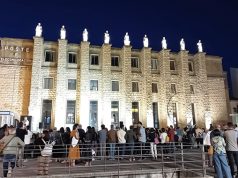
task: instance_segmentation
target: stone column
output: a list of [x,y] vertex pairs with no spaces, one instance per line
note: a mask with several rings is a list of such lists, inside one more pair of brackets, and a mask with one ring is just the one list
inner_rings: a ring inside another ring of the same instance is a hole
[[88,126],[89,124],[89,107],[90,101],[89,103],[90,88],[90,84],[89,65],[90,61],[89,54],[89,47],[90,43],[88,42],[81,42],[79,54],[80,54],[79,59],[80,57],[80,77],[78,74],[77,78],[77,82],[79,82],[77,90],[79,90],[80,94],[79,102],[75,102],[77,103],[77,114],[78,118],[77,122],[79,122],[84,128]]
[[101,49],[102,73],[102,88],[101,92],[102,100],[101,98],[102,104],[102,114],[101,118],[102,118],[101,122],[106,125],[107,128],[110,128],[111,122],[111,101],[109,96],[108,95],[111,91],[111,44],[103,44]]
[[144,47],[141,52],[141,67],[143,78],[143,82],[142,84],[143,88],[142,93],[143,91],[142,98],[143,96],[142,103],[142,108],[140,109],[141,111],[142,120],[141,120],[144,126],[149,127],[154,127],[153,123],[153,119],[152,100],[152,85],[151,66],[151,48],[146,48]]
[[31,127],[32,131],[38,131],[39,127],[39,122],[42,122],[41,113],[42,107],[41,94],[43,82],[41,70],[42,63],[44,59],[44,39],[40,37],[34,37],[33,60],[32,63],[31,86],[30,95],[30,101],[28,111],[29,115],[32,116],[32,123]]
[[158,57],[160,64],[160,74],[161,78],[160,83],[161,89],[159,93],[160,93],[159,106],[159,123],[160,127],[166,127],[167,125],[167,117],[168,119],[167,106],[169,101],[170,89],[171,80],[170,65],[169,61],[170,59],[170,50],[164,49],[159,52]]
[[58,129],[66,124],[66,110],[67,104],[65,91],[67,90],[66,70],[67,68],[67,40],[59,39],[58,42],[58,55],[57,68],[56,87],[55,109],[55,116],[54,123],[52,123],[52,126],[54,126]]
[[197,102],[197,107],[198,121],[201,121],[197,124],[203,127],[206,122],[212,122],[209,100],[208,85],[207,76],[206,63],[205,53],[201,52],[197,53],[194,57],[195,59],[195,71],[197,78],[197,95],[199,99]]
[[124,96],[124,98],[122,102],[120,107],[121,112],[121,116],[122,120],[119,121],[123,121],[125,126],[126,126],[128,129],[131,124],[132,126],[132,114],[131,110],[132,106],[131,95],[132,97],[132,92],[131,69],[131,46],[123,46],[122,51],[121,49],[122,67],[122,74],[123,76],[122,87],[121,87],[123,91],[122,92]]
[[190,85],[189,75],[188,64],[188,54],[189,52],[185,50],[183,50],[178,53],[178,60],[180,64],[180,67],[178,68],[179,72],[179,79],[178,88],[180,88],[179,93],[177,93],[179,99],[178,102],[178,114],[179,116],[177,125],[181,127],[186,126],[188,122],[192,121],[191,104]]

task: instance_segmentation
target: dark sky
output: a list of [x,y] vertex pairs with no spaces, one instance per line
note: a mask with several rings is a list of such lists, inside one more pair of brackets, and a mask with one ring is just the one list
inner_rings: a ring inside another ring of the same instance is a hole
[[116,47],[122,47],[125,32],[129,32],[131,43],[134,48],[142,48],[142,40],[145,33],[149,38],[152,49],[157,50],[161,50],[161,40],[164,35],[167,39],[168,47],[173,51],[179,51],[179,42],[181,38],[185,38],[186,49],[193,53],[197,50],[196,44],[199,39],[202,40],[204,51],[208,54],[222,56],[223,62],[224,70],[228,71],[230,67],[238,67],[238,0],[146,0],[93,0],[95,1],[87,0],[12,0],[2,0],[0,3],[1,10],[0,37],[32,38],[34,34],[35,28],[38,22],[41,22],[43,27],[43,35],[46,40],[58,41],[60,26],[65,25],[69,42],[78,43],[81,41],[83,28],[87,28],[89,32],[89,40],[92,44],[101,45],[103,40],[103,34],[107,29],[110,33],[112,45]]

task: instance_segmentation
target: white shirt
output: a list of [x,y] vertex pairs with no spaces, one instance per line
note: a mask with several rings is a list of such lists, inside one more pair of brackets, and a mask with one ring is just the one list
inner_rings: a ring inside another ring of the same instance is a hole
[[125,137],[126,133],[124,130],[121,129],[117,131],[118,143],[126,143]]
[[31,139],[33,134],[30,130],[27,130],[27,135],[25,135],[24,140],[25,145],[26,144],[30,144],[31,143]]
[[167,134],[168,133],[164,132],[160,134],[161,143],[165,143],[166,141]]

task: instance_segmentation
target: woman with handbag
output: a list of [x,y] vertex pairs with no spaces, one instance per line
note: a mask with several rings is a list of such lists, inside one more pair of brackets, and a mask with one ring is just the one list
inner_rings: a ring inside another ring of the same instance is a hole
[[150,143],[150,147],[152,156],[153,159],[157,159],[157,144],[159,143],[158,136],[155,131],[154,128],[150,128],[148,136],[148,139]]
[[80,151],[78,143],[79,139],[78,126],[78,124],[74,124],[73,129],[70,134],[71,140],[72,138],[71,142],[71,146],[70,144],[68,159],[69,157],[70,166],[73,166],[74,168],[75,164],[75,160],[78,160],[80,157]]

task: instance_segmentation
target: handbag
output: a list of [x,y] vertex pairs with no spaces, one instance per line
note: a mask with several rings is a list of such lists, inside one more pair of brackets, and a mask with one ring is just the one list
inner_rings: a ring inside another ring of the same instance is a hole
[[157,136],[157,134],[155,134],[154,142],[155,144],[159,144],[159,140]]
[[75,137],[74,135],[72,138],[71,144],[73,148],[74,147],[78,144],[78,141]]
[[[55,141],[54,141],[51,143],[48,142],[50,141],[46,142],[42,137],[42,141],[43,141],[45,145],[43,150],[41,150],[41,157],[42,156],[52,156],[52,152],[54,144],[55,144]],[[41,147],[39,148],[41,149]]]
[[213,151],[213,146],[209,146],[208,153],[208,155],[213,155],[214,149]]
[[0,153],[2,153],[4,149],[8,144],[8,143],[12,142],[11,141],[15,136],[14,134],[10,139],[5,142],[1,141],[0,144]]

